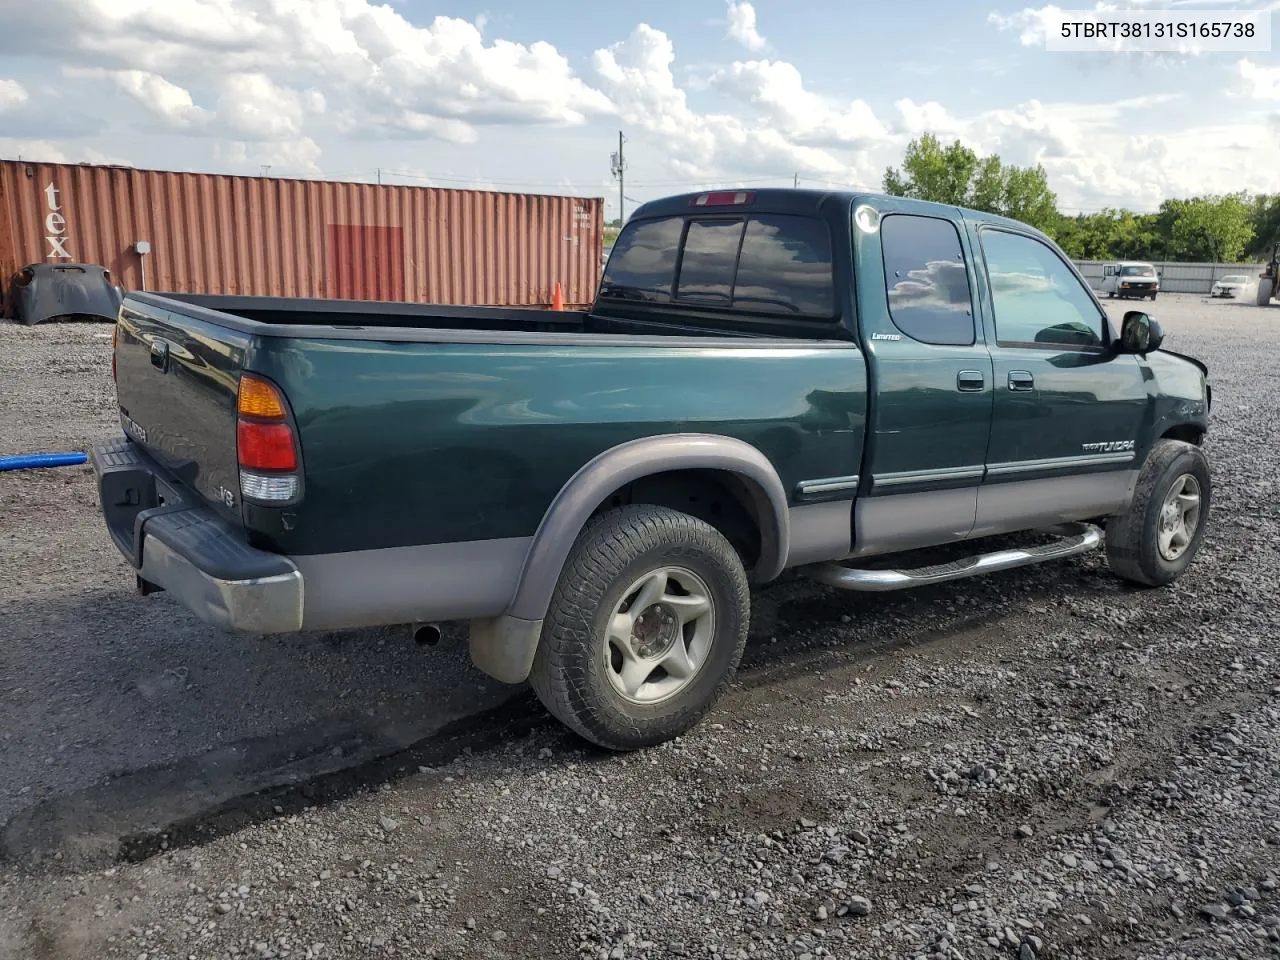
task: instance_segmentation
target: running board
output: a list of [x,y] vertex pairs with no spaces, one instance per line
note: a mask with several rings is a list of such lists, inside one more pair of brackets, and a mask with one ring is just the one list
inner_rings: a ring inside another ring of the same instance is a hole
[[839,563],[814,564],[799,571],[810,578],[832,587],[856,591],[888,591],[941,583],[987,573],[1074,556],[1095,549],[1103,540],[1103,530],[1091,524],[1075,523],[1055,527],[1051,531],[1062,535],[1057,542],[1034,547],[1006,550],[977,555],[942,564],[914,569],[896,570],[876,570],[851,568]]

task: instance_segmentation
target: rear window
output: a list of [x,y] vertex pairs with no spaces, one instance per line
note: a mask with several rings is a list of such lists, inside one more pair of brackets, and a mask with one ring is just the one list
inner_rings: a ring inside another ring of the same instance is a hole
[[743,232],[743,221],[690,221],[681,259],[677,292],[677,300],[690,301],[727,306],[731,304],[735,264]]
[[733,295],[734,308],[789,312],[807,316],[831,317],[835,313],[830,234],[825,224],[815,219],[796,216],[765,216],[750,219],[748,223],[738,266]]
[[619,234],[606,268],[601,287],[601,295],[609,297],[663,302],[670,301],[677,257],[683,224],[683,218],[674,217],[661,220],[641,222],[630,225]]
[[[835,315],[831,243],[827,225],[815,218],[787,215],[760,215],[749,217],[670,218],[633,223],[623,229],[607,265],[601,287],[602,298],[709,306],[742,311],[828,319]],[[681,237],[687,219],[688,229]]]

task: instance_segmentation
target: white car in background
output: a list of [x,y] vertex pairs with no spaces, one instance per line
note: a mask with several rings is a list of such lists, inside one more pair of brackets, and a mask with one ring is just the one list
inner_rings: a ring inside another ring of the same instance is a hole
[[1133,261],[1120,261],[1105,265],[1102,284],[1102,289],[1109,297],[1134,298],[1148,298],[1155,300],[1159,290],[1160,280],[1154,265],[1145,262]]
[[1214,282],[1210,293],[1210,297],[1237,297],[1243,289],[1249,286],[1251,281],[1244,275],[1225,275]]

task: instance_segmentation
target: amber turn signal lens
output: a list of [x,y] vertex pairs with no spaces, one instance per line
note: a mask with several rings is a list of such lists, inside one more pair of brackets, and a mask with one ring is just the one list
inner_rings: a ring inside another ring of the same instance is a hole
[[244,374],[240,379],[237,402],[237,408],[240,415],[266,419],[284,419],[286,414],[283,400],[277,388],[268,382],[250,374]]

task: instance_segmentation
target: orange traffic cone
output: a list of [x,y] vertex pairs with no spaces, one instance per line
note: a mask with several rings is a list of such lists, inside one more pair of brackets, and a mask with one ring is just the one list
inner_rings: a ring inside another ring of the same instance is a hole
[[552,310],[560,311],[564,311],[564,301],[561,283],[557,280],[554,287]]

